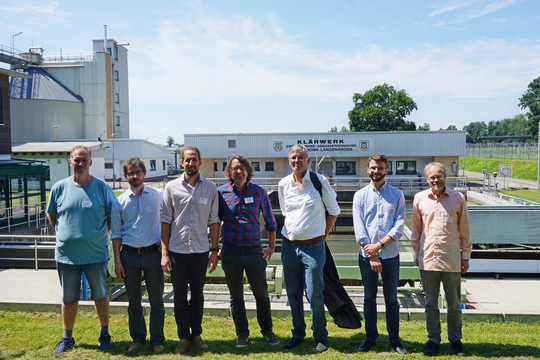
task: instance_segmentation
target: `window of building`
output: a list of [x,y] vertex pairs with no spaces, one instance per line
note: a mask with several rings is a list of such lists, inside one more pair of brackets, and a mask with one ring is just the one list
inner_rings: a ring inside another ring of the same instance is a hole
[[119,94],[117,93],[115,93],[115,101],[118,105],[119,101]]
[[252,165],[254,169],[254,171],[260,171],[260,163],[258,162],[252,162]]
[[271,162],[265,162],[265,171],[274,171],[274,163],[273,161]]
[[416,175],[416,161],[396,161],[396,175]]
[[107,48],[107,52],[111,55],[112,55],[112,48]]
[[336,174],[339,175],[356,175],[356,162],[354,161],[336,161]]
[[150,160],[150,171],[156,171],[156,160]]
[[216,162],[214,162],[214,170],[215,172],[219,171],[218,168],[218,163]]
[[120,116],[116,116],[115,120],[116,118],[116,126],[120,126]]
[[226,171],[225,170],[227,163],[228,162],[223,162],[222,171]]
[[392,165],[392,161],[388,161],[388,171],[387,175],[393,175]]
[[162,160],[162,164],[163,170],[166,170],[166,160]]
[[228,140],[228,148],[236,148],[236,140]]
[[114,59],[117,60],[118,60],[118,49],[116,45],[114,48]]
[[105,162],[105,169],[113,169],[113,163],[111,162]]
[[115,77],[115,80],[118,81],[119,81],[119,75],[118,71],[115,70],[115,75],[114,73]]

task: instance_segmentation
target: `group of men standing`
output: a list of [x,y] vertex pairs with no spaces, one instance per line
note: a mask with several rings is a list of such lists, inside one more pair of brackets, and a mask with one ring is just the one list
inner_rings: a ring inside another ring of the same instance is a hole
[[[182,149],[181,158],[184,174],[170,183],[162,191],[143,185],[147,170],[143,161],[135,157],[126,162],[123,169],[130,188],[117,198],[106,183],[89,175],[91,152],[81,145],[72,150],[70,158],[73,175],[53,185],[47,210],[49,219],[57,232],[56,262],[63,291],[63,335],[53,353],[62,353],[76,345],[72,334],[78,307],[82,272],[88,279],[100,325],[100,351],[113,348],[108,329],[109,301],[106,283],[108,254],[107,231],[111,230],[117,277],[124,281],[128,299],[129,331],[133,341],[126,353],[136,353],[147,339],[147,331],[143,313],[141,283],[144,274],[150,305],[150,346],[155,354],[163,353],[165,311],[163,302],[164,272],[170,274],[174,292],[174,310],[179,342],[174,352],[182,354],[194,346],[206,352],[210,347],[201,339],[204,302],[203,290],[208,267],[213,273],[220,258],[230,294],[230,304],[237,335],[236,348],[248,347],[249,331],[243,293],[244,270],[256,300],[257,318],[264,338],[272,347],[281,343],[274,333],[266,279],[266,267],[275,250],[277,225],[266,190],[251,182],[255,170],[248,159],[239,155],[231,157],[224,171],[230,183],[218,188],[199,174],[201,155],[199,149],[188,145]],[[283,239],[281,253],[286,289],[292,313],[292,337],[285,345],[285,349],[293,349],[305,340],[306,333],[303,302],[304,289],[310,305],[315,352],[321,353],[328,349],[328,333],[326,329],[323,270],[326,254],[325,241],[340,212],[336,194],[325,177],[308,171],[310,160],[307,147],[295,144],[288,153],[292,174],[279,181],[278,194],[280,207],[285,219],[281,234]],[[430,189],[415,195],[413,207],[413,234],[411,239],[426,296],[426,316],[429,341],[424,350],[425,355],[436,355],[441,340],[438,304],[439,283],[443,283],[448,303],[448,336],[455,354],[465,355],[461,340],[460,274],[467,271],[471,247],[467,208],[462,194],[445,187],[446,174],[442,164],[429,163],[424,170]],[[384,183],[389,161],[381,154],[374,154],[369,160],[367,171],[372,183],[354,194],[353,217],[356,241],[359,245],[359,265],[365,289],[364,305],[366,338],[358,350],[365,353],[374,345],[378,335],[376,298],[379,273],[382,278],[390,345],[398,355],[408,353],[399,337],[399,304],[397,300],[399,273],[399,241],[404,227],[405,201],[402,191]],[[267,247],[262,247],[259,218],[261,213],[269,239]],[[318,176],[319,190],[312,176]]]

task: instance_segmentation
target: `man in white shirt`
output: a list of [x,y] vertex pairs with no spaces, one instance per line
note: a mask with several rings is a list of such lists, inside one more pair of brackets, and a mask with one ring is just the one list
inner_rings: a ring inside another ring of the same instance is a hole
[[[304,340],[306,333],[306,325],[304,320],[303,299],[303,292],[305,283],[306,295],[311,307],[313,335],[316,343],[315,351],[319,353],[326,351],[328,346],[323,292],[324,288],[323,269],[326,258],[325,246],[324,242],[340,212],[336,199],[336,194],[325,177],[316,174],[322,186],[322,197],[311,181],[308,166],[310,162],[307,147],[297,144],[292,147],[289,153],[289,164],[294,172],[280,181],[278,188],[280,207],[285,220],[282,232],[283,239],[282,246],[282,259],[286,289],[292,313],[293,320],[292,339],[287,342],[285,349],[291,349],[299,345]],[[325,207],[329,214],[325,219]]]
[[[185,171],[181,177],[167,184],[164,190],[163,199],[163,214],[161,222],[162,255],[161,264],[164,271],[170,273],[174,291],[174,309],[178,335],[180,341],[174,352],[182,355],[193,345],[204,351],[209,350],[209,346],[201,339],[204,304],[203,289],[206,279],[207,263],[211,273],[217,266],[219,248],[218,248],[220,225],[218,214],[219,210],[218,190],[215,184],[202,177],[199,173],[199,168],[202,163],[200,159],[200,152],[196,147],[186,146],[181,150],[181,163]],[[209,252],[208,227],[210,234],[211,242],[210,257]],[[188,283],[191,293],[190,301],[187,297]]]

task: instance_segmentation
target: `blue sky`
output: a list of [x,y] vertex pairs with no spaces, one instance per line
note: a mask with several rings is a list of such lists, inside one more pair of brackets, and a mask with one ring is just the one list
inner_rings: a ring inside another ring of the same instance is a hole
[[92,48],[91,39],[103,38],[103,25],[108,25],[108,37],[129,44],[131,138],[144,138],[162,144],[170,134],[180,144],[185,133],[327,132],[331,127],[348,125],[348,113],[353,107],[352,96],[384,83],[406,90],[419,107],[407,118],[419,125],[429,123],[433,131],[455,124],[460,130],[468,122],[498,120],[519,114],[518,100],[532,80],[540,76],[540,3],[536,0],[500,0],[368,1],[360,0],[306,1],[250,1],[228,0],[186,1],[108,1],[96,0],[91,2],[4,0],[0,5],[0,45],[11,46],[12,34],[23,31],[15,40],[15,48],[24,50],[31,46],[43,46],[46,55],[57,53],[88,53]]

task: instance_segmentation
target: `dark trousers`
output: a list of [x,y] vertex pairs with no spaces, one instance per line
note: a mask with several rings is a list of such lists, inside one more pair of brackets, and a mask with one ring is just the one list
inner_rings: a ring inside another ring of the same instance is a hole
[[[189,339],[202,334],[202,323],[204,304],[203,288],[206,281],[206,277],[208,257],[208,253],[179,254],[169,251],[169,255],[172,263],[171,277],[174,293],[174,309],[178,335],[179,339]],[[188,287],[188,283],[191,291],[189,302],[187,297]]]
[[225,273],[227,283],[230,293],[230,300],[232,316],[235,324],[237,335],[249,335],[248,322],[245,308],[243,282],[243,273],[245,271],[254,296],[256,301],[257,319],[261,329],[261,334],[266,335],[272,333],[272,323],[270,302],[267,291],[266,272],[267,261],[263,259],[262,246],[248,247],[249,246],[239,247],[234,246],[224,243],[222,251],[222,267]]
[[125,276],[124,282],[128,299],[129,331],[134,342],[144,342],[146,338],[147,332],[141,301],[142,301],[142,287],[141,285],[143,273],[151,307],[150,318],[150,346],[162,345],[164,341],[164,320],[165,312],[163,300],[164,282],[164,278],[163,271],[161,267],[161,251],[156,251],[146,254],[140,254],[123,249],[120,255],[121,261],[124,268]]
[[[399,255],[389,259],[381,259],[382,267],[381,277],[386,309],[386,321],[389,338],[389,342],[393,343],[399,340],[399,304],[397,296],[397,289],[399,282],[399,272],[400,264]],[[377,323],[377,304],[376,302],[378,287],[379,274],[372,270],[369,259],[359,255],[359,265],[364,286],[364,306],[365,328],[367,338],[375,342],[378,336]]]

